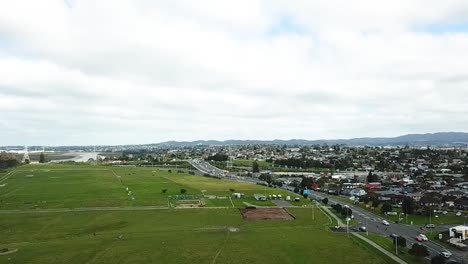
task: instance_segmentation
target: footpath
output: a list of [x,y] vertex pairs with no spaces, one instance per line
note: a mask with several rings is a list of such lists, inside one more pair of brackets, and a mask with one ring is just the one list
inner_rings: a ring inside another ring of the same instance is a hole
[[[392,259],[396,262],[402,264],[408,264],[408,263],[396,256],[386,250],[379,245],[363,236],[356,232],[351,232],[351,234],[364,241],[375,248],[383,253]],[[337,221],[338,226],[342,227],[346,226],[339,217],[338,217],[332,212],[331,212],[329,208],[325,206],[321,206],[321,208],[325,211]]]

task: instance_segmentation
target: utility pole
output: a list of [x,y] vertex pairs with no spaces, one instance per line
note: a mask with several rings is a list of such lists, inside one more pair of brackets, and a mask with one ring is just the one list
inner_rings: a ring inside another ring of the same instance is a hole
[[397,257],[398,255],[398,249],[397,251],[398,247],[397,249],[398,245],[398,237],[399,236],[395,237],[395,253]]

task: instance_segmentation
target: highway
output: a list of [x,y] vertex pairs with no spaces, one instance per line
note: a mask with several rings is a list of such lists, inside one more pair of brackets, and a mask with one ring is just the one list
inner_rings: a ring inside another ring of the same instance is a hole
[[[421,242],[417,242],[415,239],[418,234],[430,232],[421,226],[415,225],[398,224],[392,223],[388,226],[383,225],[382,222],[384,218],[378,215],[372,213],[358,206],[347,204],[352,209],[354,218],[359,224],[359,226],[366,226],[368,232],[383,235],[389,237],[390,240],[390,234],[396,234],[405,238],[407,242],[407,247],[410,248],[415,243],[421,243],[427,247],[432,256],[439,255],[442,250],[447,249],[430,240]],[[203,173],[222,178],[235,181],[262,184],[267,183],[254,178],[250,178],[231,175],[201,159],[195,159],[190,161],[193,167]],[[450,260],[454,260],[460,263],[468,263],[468,252],[466,252],[452,248],[448,250],[453,254]],[[336,203],[344,205],[345,203],[339,200],[334,196],[318,192],[314,192],[308,197],[322,199],[326,197],[329,199],[329,204],[334,204]],[[293,192],[294,188],[290,186],[284,186],[280,188]]]
[[[407,247],[410,248],[415,243],[420,243],[427,247],[433,257],[437,255],[445,248],[438,244],[430,240],[421,242],[417,242],[415,239],[417,235],[429,232],[425,229],[418,225],[414,225],[398,224],[392,223],[388,226],[383,225],[382,222],[385,218],[374,214],[358,206],[347,204],[352,209],[354,218],[359,224],[359,226],[366,226],[367,232],[383,235],[389,237],[390,240],[390,234],[396,234],[405,238],[407,242]],[[322,193],[313,192],[310,196],[313,198],[317,198],[322,199],[326,197],[329,199],[329,204],[337,204],[345,205],[344,201],[337,200],[334,196]],[[458,250],[451,248],[447,249],[453,254],[451,259],[462,263],[462,259],[468,252]],[[464,259],[465,263],[468,263],[468,259]]]

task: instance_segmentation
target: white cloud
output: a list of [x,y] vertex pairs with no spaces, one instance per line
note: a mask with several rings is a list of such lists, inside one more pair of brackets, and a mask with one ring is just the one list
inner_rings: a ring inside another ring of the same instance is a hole
[[[411,132],[468,131],[468,117],[464,101],[468,94],[468,73],[466,69],[468,32],[431,32],[431,25],[467,24],[468,4],[464,1],[306,1],[184,1],[135,1],[125,0],[103,1],[78,0],[70,2],[51,1],[7,1],[0,4],[0,145],[25,144],[101,144],[145,143],[166,140],[221,139],[328,138],[366,136],[390,136]],[[290,24],[281,24],[287,18]]]

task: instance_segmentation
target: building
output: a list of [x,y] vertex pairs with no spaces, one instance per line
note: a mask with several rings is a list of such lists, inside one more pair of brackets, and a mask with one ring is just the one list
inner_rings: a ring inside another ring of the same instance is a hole
[[449,229],[449,236],[452,238],[459,238],[464,241],[464,240],[468,239],[468,226],[462,225],[458,226],[457,226],[450,228]]

